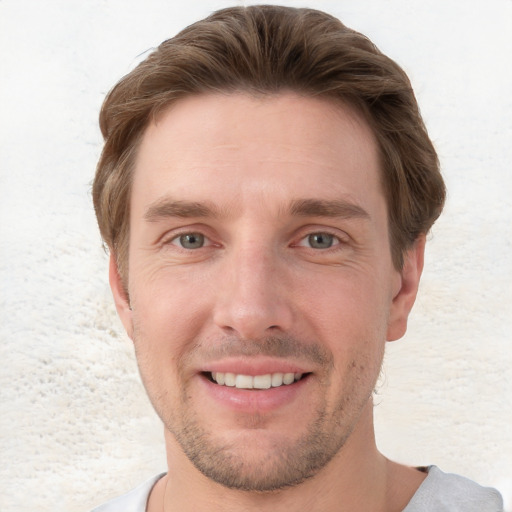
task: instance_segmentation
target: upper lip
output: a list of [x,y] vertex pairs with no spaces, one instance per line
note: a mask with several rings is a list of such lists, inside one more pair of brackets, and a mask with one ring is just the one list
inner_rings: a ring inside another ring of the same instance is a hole
[[292,361],[282,359],[259,357],[243,358],[238,357],[234,358],[224,358],[221,360],[206,363],[200,368],[199,372],[215,372],[239,374],[252,376],[279,373],[310,373],[311,369]]

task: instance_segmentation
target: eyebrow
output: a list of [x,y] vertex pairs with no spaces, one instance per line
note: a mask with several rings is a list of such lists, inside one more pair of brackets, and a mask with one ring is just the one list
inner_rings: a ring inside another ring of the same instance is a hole
[[[304,217],[323,217],[348,219],[353,218],[369,219],[370,215],[361,207],[353,203],[343,200],[305,199],[292,200],[287,210],[290,215]],[[213,204],[207,203],[181,200],[177,200],[167,197],[163,197],[150,205],[144,214],[144,219],[149,222],[156,222],[163,219],[171,217],[186,218],[216,218],[220,216],[220,212]]]
[[320,217],[341,218],[348,219],[353,218],[370,219],[369,213],[361,207],[353,203],[344,200],[302,199],[292,201],[290,208],[290,213],[295,216],[314,217]]
[[155,222],[162,219],[170,217],[188,218],[199,217],[218,217],[218,212],[214,206],[203,203],[179,200],[175,200],[168,198],[162,198],[149,206],[144,215],[144,219],[150,222]]

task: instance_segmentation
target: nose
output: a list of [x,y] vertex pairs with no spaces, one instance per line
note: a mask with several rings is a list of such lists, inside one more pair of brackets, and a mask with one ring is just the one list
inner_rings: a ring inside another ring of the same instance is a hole
[[214,323],[228,334],[235,334],[242,339],[255,339],[288,331],[291,327],[293,322],[293,313],[287,287],[283,263],[270,249],[250,244],[244,249],[233,250],[231,255],[223,261],[223,274],[219,283],[214,312]]

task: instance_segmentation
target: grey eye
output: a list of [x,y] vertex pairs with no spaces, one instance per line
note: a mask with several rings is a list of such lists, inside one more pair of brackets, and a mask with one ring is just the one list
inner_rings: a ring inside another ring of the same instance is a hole
[[189,233],[181,235],[178,239],[179,243],[182,247],[186,249],[197,249],[203,247],[205,242],[205,237],[200,233]]
[[315,249],[328,249],[333,245],[335,241],[335,237],[328,233],[313,233],[308,236],[308,242],[310,246]]

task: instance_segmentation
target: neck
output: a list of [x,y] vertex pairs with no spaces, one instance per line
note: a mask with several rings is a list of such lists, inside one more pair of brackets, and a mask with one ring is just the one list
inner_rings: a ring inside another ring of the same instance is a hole
[[376,449],[373,424],[373,407],[370,401],[358,424],[345,444],[335,457],[313,477],[293,487],[266,493],[256,493],[229,489],[212,481],[200,473],[185,456],[171,434],[166,431],[166,438],[169,472],[157,485],[151,494],[147,512],[190,512],[200,510],[212,512],[235,512],[245,511],[282,512],[291,510],[309,512],[352,511],[398,512],[404,508],[424,478],[423,474],[413,469],[390,462]]

